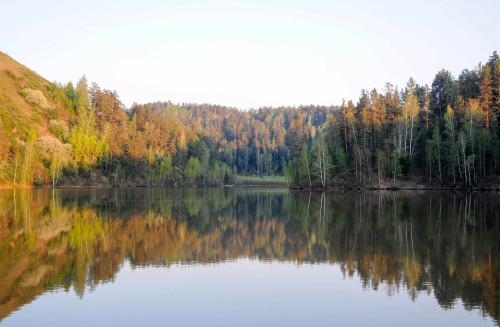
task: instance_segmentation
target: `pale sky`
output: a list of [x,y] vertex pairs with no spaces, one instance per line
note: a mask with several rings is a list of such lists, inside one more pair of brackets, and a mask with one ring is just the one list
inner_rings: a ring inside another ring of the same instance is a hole
[[116,90],[125,105],[155,101],[213,103],[246,108],[265,106],[312,104],[339,104],[343,98],[357,100],[362,88],[382,90],[387,81],[402,87],[411,75],[421,84],[430,83],[438,70],[445,68],[457,76],[463,68],[474,68],[478,62],[487,60],[493,50],[500,50],[500,0],[450,1],[376,1],[366,0],[344,1],[283,1],[273,0],[227,1],[94,0],[76,1],[0,0],[0,49],[50,80],[59,82],[76,81],[83,74],[104,88]]

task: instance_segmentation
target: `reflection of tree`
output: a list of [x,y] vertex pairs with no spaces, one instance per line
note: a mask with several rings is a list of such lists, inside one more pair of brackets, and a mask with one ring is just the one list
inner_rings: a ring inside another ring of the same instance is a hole
[[377,289],[384,283],[390,295],[405,287],[413,299],[422,291],[433,292],[442,307],[451,307],[459,297],[468,309],[479,308],[499,321],[499,256],[500,202],[497,195],[423,193],[419,194],[389,193],[290,193],[279,190],[179,190],[151,189],[135,190],[68,190],[2,191],[0,198],[0,318],[48,289],[56,287],[72,288],[82,297],[86,286],[92,288],[103,282],[111,281],[125,259],[138,266],[196,262],[201,263],[215,262],[240,257],[308,262],[336,262],[347,276],[359,275],[363,287]]

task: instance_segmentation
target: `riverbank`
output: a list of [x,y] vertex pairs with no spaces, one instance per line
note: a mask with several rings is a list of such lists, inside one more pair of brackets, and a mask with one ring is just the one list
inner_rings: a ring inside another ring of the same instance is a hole
[[[148,183],[147,180],[140,178],[131,179],[119,184],[115,184],[110,182],[109,178],[103,175],[99,175],[92,178],[84,178],[76,176],[66,177],[60,180],[55,187],[58,188],[65,188],[110,187],[108,188],[117,187],[135,187],[139,188],[148,187],[169,187],[173,188],[194,187],[288,187],[288,184],[284,176],[236,176],[234,183],[224,185],[222,184],[217,185],[197,184],[182,184],[178,183],[168,184],[169,183],[161,184]],[[21,185],[10,184],[0,185],[0,189],[50,188],[53,188],[52,184],[44,183],[43,184],[33,185]]]
[[[173,188],[206,187],[279,187],[288,188],[293,190],[316,191],[380,190],[390,191],[407,190],[430,190],[453,191],[496,191],[500,192],[500,181],[482,183],[472,186],[465,184],[440,184],[439,182],[417,181],[403,181],[380,183],[368,183],[364,184],[344,181],[336,181],[325,187],[301,185],[289,185],[285,176],[236,176],[234,183],[223,185],[187,184],[152,184],[141,178],[132,179],[120,184],[112,184],[106,176],[101,175],[94,178],[70,177],[61,180],[55,187],[58,188],[86,188],[90,187],[105,188],[125,188],[166,187]],[[0,185],[0,189],[18,189],[41,188],[52,188],[52,184],[40,184],[38,185]]]
[[318,190],[337,191],[360,190],[383,190],[387,191],[410,190],[427,190],[450,191],[496,191],[500,192],[500,183],[485,183],[476,185],[456,184],[455,185],[434,183],[418,183],[407,181],[401,181],[403,182],[390,183],[358,184],[336,183],[322,187],[294,186],[290,186],[291,189],[302,190]]
[[132,185],[114,185],[92,184],[70,185],[58,185],[54,187],[50,185],[33,186],[19,185],[0,185],[0,190],[25,189],[52,189],[50,188],[65,189],[92,188],[208,188],[288,188],[297,191],[326,191],[330,192],[359,191],[448,191],[452,191],[467,192],[471,191],[476,192],[500,192],[500,185],[496,185],[465,187],[441,186],[442,187],[425,185],[391,186],[369,185],[371,186],[357,186],[335,185],[324,187],[313,187],[291,186],[284,184],[235,184],[215,186],[213,185]]

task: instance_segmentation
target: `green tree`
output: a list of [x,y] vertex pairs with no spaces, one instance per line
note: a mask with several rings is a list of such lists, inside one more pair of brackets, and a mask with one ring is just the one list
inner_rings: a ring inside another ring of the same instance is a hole
[[94,131],[95,119],[94,114],[91,110],[88,85],[87,81],[85,76],[82,76],[78,82],[77,82],[75,91],[76,95],[75,104],[75,108],[78,115],[78,120],[79,124],[82,128],[85,134],[90,134],[96,132]]
[[455,104],[457,93],[457,84],[450,71],[442,70],[437,73],[434,79],[432,84],[431,97],[431,108],[435,117],[441,120],[443,116],[448,105],[455,106]]
[[335,168],[339,170],[340,171],[344,169],[346,167],[347,163],[347,158],[345,152],[343,148],[338,148],[335,150],[334,157],[334,162]]
[[428,158],[430,167],[430,176],[432,176],[433,165],[436,165],[437,167],[440,184],[443,182],[442,175],[442,144],[440,131],[438,126],[435,126],[433,130],[432,139],[428,142],[429,146],[427,150],[428,154]]
[[299,179],[301,184],[305,176],[306,177],[307,177],[309,187],[313,186],[312,185],[311,176],[310,161],[310,157],[309,152],[307,146],[308,145],[304,143],[302,146],[299,159]]
[[163,185],[165,185],[171,182],[173,178],[174,172],[174,170],[171,157],[162,157],[161,159],[157,160],[155,167],[155,172],[158,177],[157,178],[158,182]]
[[184,177],[187,183],[191,184],[195,183],[196,179],[200,176],[202,168],[200,162],[197,158],[191,157],[190,157],[185,167],[184,172]]
[[453,184],[456,184],[456,170],[459,163],[458,150],[456,142],[456,126],[455,115],[454,111],[450,105],[448,105],[444,116],[444,120],[446,141],[446,147],[444,148],[446,152],[445,156],[447,166],[449,172],[451,170],[453,180]]

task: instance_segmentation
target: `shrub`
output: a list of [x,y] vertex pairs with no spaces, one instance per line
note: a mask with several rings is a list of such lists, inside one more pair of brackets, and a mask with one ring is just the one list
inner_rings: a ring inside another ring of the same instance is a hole
[[63,167],[62,171],[64,176],[71,177],[73,177],[77,176],[78,172],[76,168],[74,166],[70,165]]
[[70,144],[66,144],[62,142],[56,138],[51,136],[43,136],[37,139],[36,144],[37,152],[39,153],[40,159],[45,160],[51,161],[55,155],[61,163],[65,163],[69,162],[71,157],[72,147]]
[[49,109],[50,107],[48,101],[41,90],[35,90],[28,88],[27,88],[23,90],[23,91],[26,101],[31,104],[37,105],[44,109]]
[[59,120],[50,120],[49,123],[49,129],[57,138],[63,142],[67,142],[69,140],[70,132],[69,134],[69,129],[66,123],[66,122]]

